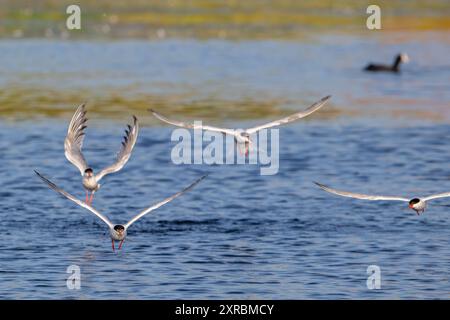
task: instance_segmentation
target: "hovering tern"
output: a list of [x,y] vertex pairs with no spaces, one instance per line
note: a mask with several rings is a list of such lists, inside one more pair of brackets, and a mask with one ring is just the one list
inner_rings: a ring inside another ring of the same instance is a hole
[[427,201],[435,199],[440,198],[450,197],[450,192],[442,193],[428,196],[419,198],[416,197],[411,199],[406,198],[402,197],[389,196],[369,195],[364,194],[354,193],[333,189],[325,185],[315,182],[320,188],[330,193],[346,197],[366,200],[397,201],[409,202],[409,207],[413,210],[419,215],[424,212],[427,206]]
[[[105,175],[116,172],[122,169],[129,159],[132,151],[137,139],[139,128],[137,118],[133,116],[134,123],[133,126],[128,125],[125,134],[121,149],[117,155],[116,162],[102,170],[97,174],[94,174],[93,168],[89,167],[81,151],[85,134],[84,130],[87,128],[86,123],[88,119],[86,117],[85,104],[81,104],[77,109],[70,122],[64,144],[65,150],[65,155],[68,160],[79,169],[82,176],[82,184],[86,191],[86,203],[92,204],[94,193],[99,190],[100,186],[99,182]],[[91,196],[89,198],[89,191],[91,192]]]
[[135,222],[147,214],[173,200],[181,195],[191,189],[208,175],[203,176],[179,192],[167,198],[162,201],[151,206],[145,209],[135,216],[129,221],[125,225],[119,224],[114,224],[104,215],[99,212],[94,208],[88,204],[78,199],[60,188],[52,182],[35,170],[35,173],[52,189],[58,192],[70,200],[82,207],[86,208],[108,225],[111,239],[112,241],[112,248],[114,252],[115,249],[114,241],[120,241],[119,250],[122,248],[122,244],[126,237],[128,228]]
[[227,134],[234,136],[235,141],[240,147],[244,145],[244,149],[246,156],[248,153],[249,147],[252,143],[250,135],[259,131],[265,129],[286,124],[305,117],[313,113],[322,107],[331,97],[330,95],[323,98],[319,101],[313,104],[308,108],[284,118],[274,121],[255,127],[244,130],[239,130],[215,127],[204,125],[199,125],[172,120],[170,120],[153,110],[149,109],[150,112],[156,117],[162,121],[175,126],[190,129],[200,129]]

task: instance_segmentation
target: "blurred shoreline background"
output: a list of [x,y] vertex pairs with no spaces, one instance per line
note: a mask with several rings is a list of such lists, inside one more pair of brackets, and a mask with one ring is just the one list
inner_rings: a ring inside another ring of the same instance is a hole
[[[103,0],[89,1],[83,0],[75,2],[71,1],[46,0],[41,1],[1,1],[2,9],[0,15],[0,37],[5,38],[51,38],[116,39],[140,38],[144,39],[179,38],[244,40],[251,39],[297,39],[311,36],[312,33],[366,32],[365,23],[367,17],[366,10],[372,1],[342,0],[297,1],[289,0],[249,0],[245,1],[229,0],[143,0],[115,1]],[[448,1],[442,0],[420,1],[392,1],[382,0],[375,3],[382,8],[383,32],[402,31],[450,31],[450,10]],[[82,12],[82,31],[70,32],[65,28],[66,8],[72,4],[80,5]]]
[[[0,71],[0,117],[5,120],[69,117],[78,104],[87,101],[90,112],[107,119],[121,119],[132,112],[142,116],[149,107],[181,117],[225,120],[271,118],[305,107],[327,94],[333,94],[332,104],[316,117],[356,116],[361,113],[371,116],[380,112],[390,117],[411,118],[438,121],[450,119],[448,94],[450,42],[450,4],[446,1],[377,1],[382,11],[382,30],[367,30],[366,25],[368,1],[272,1],[260,0],[240,1],[180,0],[158,1],[80,1],[82,30],[66,30],[66,9],[73,1],[0,1],[0,47],[4,67]],[[369,62],[389,63],[399,51],[407,51],[412,61],[401,76],[364,74],[360,69]],[[434,105],[433,110],[426,110],[426,105]]]

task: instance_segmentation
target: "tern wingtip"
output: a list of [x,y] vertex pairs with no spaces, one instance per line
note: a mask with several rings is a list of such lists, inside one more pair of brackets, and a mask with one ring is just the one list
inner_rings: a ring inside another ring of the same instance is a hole
[[48,181],[48,179],[37,171],[38,170],[34,170],[35,174],[42,180],[44,181]]
[[201,178],[202,179],[203,179],[209,176],[209,173],[204,174]]
[[205,179],[209,174],[208,172],[207,174],[205,174],[199,178],[198,177],[197,182],[199,182]]
[[86,101],[82,102],[79,106],[79,108],[83,109],[84,110],[86,106],[87,102],[88,101]]
[[313,181],[313,183],[322,188],[323,187],[325,187],[325,185],[323,185],[323,184],[316,181]]

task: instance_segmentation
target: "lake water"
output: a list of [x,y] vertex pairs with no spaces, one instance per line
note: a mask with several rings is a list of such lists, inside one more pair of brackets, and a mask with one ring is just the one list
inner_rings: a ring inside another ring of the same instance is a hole
[[[1,41],[2,69],[0,73],[0,207],[2,235],[0,243],[0,299],[201,299],[212,298],[319,299],[342,298],[372,299],[391,298],[449,298],[450,237],[450,199],[433,200],[424,214],[418,217],[403,203],[361,201],[330,195],[315,187],[313,180],[352,191],[409,196],[424,195],[450,190],[450,137],[449,37],[439,33],[425,33],[417,36],[399,35],[369,39],[356,36],[321,36],[312,41],[212,41],[176,40],[158,41],[66,42],[37,40]],[[217,125],[243,127],[273,119],[305,107],[329,93],[333,100],[315,115],[280,129],[280,166],[278,175],[262,176],[256,165],[174,165],[170,159],[172,129],[151,117],[146,111],[149,106],[178,119],[203,119]],[[210,175],[193,190],[133,224],[122,250],[113,254],[105,225],[91,214],[48,189],[32,172],[35,168],[69,192],[84,199],[79,173],[64,157],[63,142],[70,117],[78,103],[88,101],[89,126],[85,142],[85,156],[95,170],[113,161],[125,123],[136,113],[143,127],[131,159],[121,172],[106,177],[93,205],[117,223],[128,221],[136,212],[178,191],[204,173]],[[390,62],[399,51],[406,51],[412,59],[400,75],[363,73],[361,69],[367,62]],[[368,265],[378,265],[381,270],[381,290],[369,290],[366,285]],[[66,267],[77,264],[81,270],[81,290],[68,290]]]

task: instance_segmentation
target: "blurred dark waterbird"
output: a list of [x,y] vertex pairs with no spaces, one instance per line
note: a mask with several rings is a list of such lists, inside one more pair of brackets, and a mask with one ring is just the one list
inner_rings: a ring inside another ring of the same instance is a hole
[[409,62],[409,58],[407,54],[403,53],[401,53],[396,56],[394,61],[392,65],[376,64],[372,64],[372,63],[368,65],[363,69],[366,71],[379,72],[377,71],[394,72],[399,72],[400,70],[400,64]]

